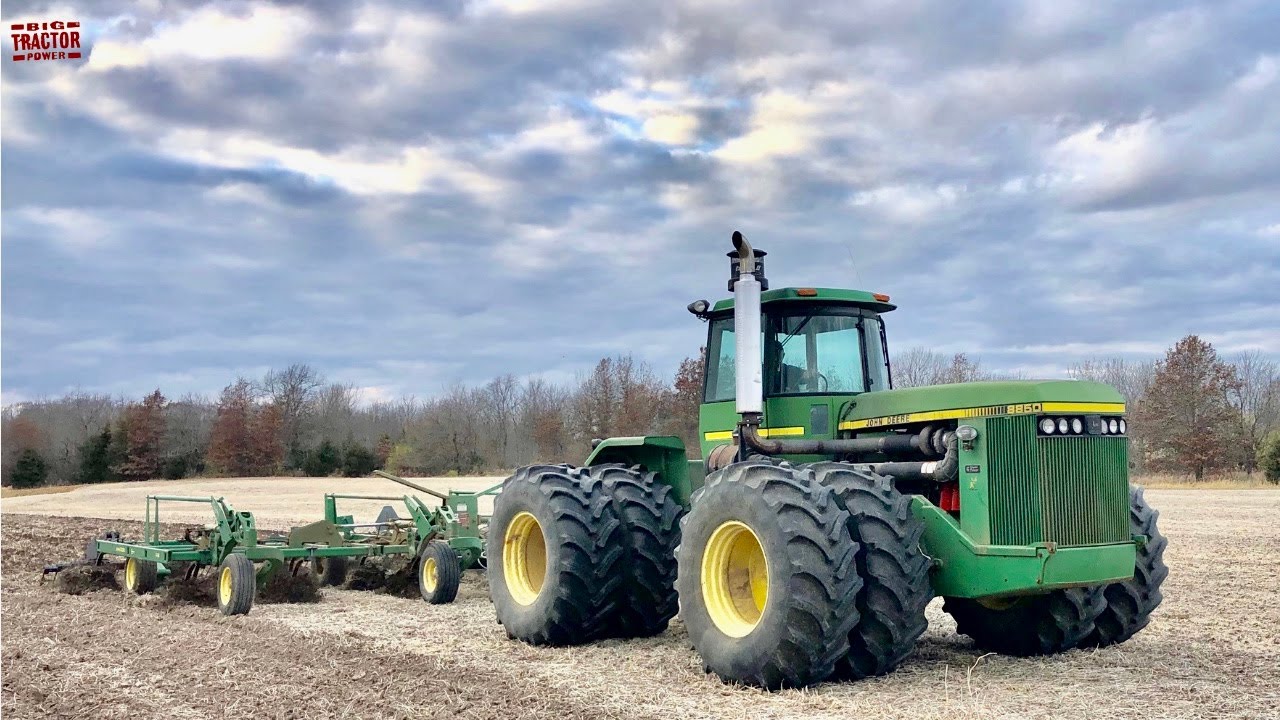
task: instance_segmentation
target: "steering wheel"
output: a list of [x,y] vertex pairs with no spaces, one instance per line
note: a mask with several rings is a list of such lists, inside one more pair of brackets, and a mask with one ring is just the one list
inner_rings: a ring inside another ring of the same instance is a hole
[[[817,383],[813,383],[817,385],[815,392],[823,393],[828,391],[829,387],[829,382],[825,375],[820,372],[815,370]],[[809,384],[809,379],[814,379],[812,374],[806,373],[806,386]]]

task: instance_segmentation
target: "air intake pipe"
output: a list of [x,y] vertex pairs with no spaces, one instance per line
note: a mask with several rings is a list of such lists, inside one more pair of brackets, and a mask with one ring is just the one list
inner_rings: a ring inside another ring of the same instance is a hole
[[[928,428],[917,434],[903,434],[866,438],[783,440],[762,438],[759,434],[759,420],[753,423],[745,415],[738,428],[742,447],[765,455],[821,455],[852,456],[880,454],[892,455],[913,454],[936,457],[935,446]],[[931,480],[942,484],[958,478],[958,450],[954,432],[947,431],[941,437],[945,452],[941,460],[917,462],[884,462],[859,465],[883,475],[889,475],[898,480]]]

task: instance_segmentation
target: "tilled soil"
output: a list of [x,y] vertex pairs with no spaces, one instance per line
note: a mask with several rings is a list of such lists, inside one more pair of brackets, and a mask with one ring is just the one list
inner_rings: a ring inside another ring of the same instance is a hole
[[2,536],[3,714],[13,718],[429,718],[433,717],[676,718],[837,718],[1280,717],[1280,523],[1280,491],[1152,491],[1147,498],[1162,511],[1161,528],[1170,538],[1165,601],[1145,631],[1121,646],[1029,660],[987,655],[973,648],[935,602],[929,609],[930,628],[907,664],[885,678],[774,693],[729,686],[704,674],[679,622],[655,639],[601,642],[577,648],[537,648],[511,641],[495,622],[482,573],[467,572],[456,603],[439,606],[386,594],[324,588],[320,604],[256,604],[250,615],[225,619],[212,607],[159,594],[136,599],[114,589],[69,596],[38,580],[42,563],[79,556],[84,538],[110,528],[136,535],[137,523],[4,514]]

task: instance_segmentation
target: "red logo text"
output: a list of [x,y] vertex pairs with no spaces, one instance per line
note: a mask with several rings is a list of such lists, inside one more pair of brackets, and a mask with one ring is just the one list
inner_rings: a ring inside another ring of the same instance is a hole
[[11,24],[11,36],[13,44],[12,60],[16,61],[61,60],[81,58],[81,41],[78,21],[58,21],[19,23]]

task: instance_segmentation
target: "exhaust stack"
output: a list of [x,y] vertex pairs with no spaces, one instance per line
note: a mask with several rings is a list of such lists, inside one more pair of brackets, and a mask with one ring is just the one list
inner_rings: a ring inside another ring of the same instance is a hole
[[764,251],[754,250],[743,234],[736,230],[731,237],[735,250],[727,254],[731,259],[731,277],[728,288],[734,292],[736,411],[748,422],[758,423],[763,410],[763,381],[762,374],[763,360],[761,346],[761,291],[767,288],[767,281],[764,277],[763,264]]

